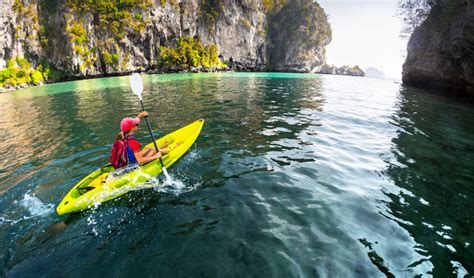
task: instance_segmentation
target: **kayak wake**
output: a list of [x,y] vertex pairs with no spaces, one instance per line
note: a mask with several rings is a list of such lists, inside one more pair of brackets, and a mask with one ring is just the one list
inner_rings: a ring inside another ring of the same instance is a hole
[[46,215],[52,213],[54,210],[54,205],[52,204],[46,204],[42,202],[39,198],[33,195],[29,195],[30,191],[29,191],[25,193],[24,197],[19,203],[21,206],[27,209],[31,216],[31,217],[40,216]]

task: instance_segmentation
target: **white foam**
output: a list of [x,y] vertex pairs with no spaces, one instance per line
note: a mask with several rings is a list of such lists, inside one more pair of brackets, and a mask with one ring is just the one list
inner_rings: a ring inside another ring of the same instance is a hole
[[174,188],[178,190],[182,189],[186,187],[184,183],[180,180],[172,177],[169,175],[165,175],[166,177],[163,184],[166,188],[166,186]]
[[[123,187],[121,190],[131,191],[132,190],[140,190],[144,189],[153,188],[159,192],[166,192],[170,193],[179,194],[186,192],[195,188],[196,187],[187,187],[183,181],[174,177],[169,174],[166,168],[163,168],[163,174],[164,178],[160,181],[160,179],[156,177],[152,177],[148,174],[142,171],[140,166],[132,169],[126,169],[129,171],[131,170],[137,172],[133,180],[129,180],[132,184],[136,184],[139,177],[144,177],[149,181],[137,185],[132,187],[128,186]],[[120,177],[120,173],[113,175],[116,177]]]
[[108,175],[106,182],[107,183],[118,178],[120,178],[124,175],[130,172],[134,171],[138,171],[140,173],[136,176],[144,175],[148,175],[147,174],[141,171],[141,167],[138,165],[130,165],[116,170],[115,170]]
[[[128,184],[111,190],[104,190],[97,194],[93,195],[92,200],[93,204],[88,208],[95,210],[103,202],[98,200],[104,200],[111,196],[115,196],[119,194],[134,191],[153,188],[157,192],[169,193],[177,195],[196,189],[198,185],[188,186],[181,180],[169,175],[165,168],[163,168],[163,175],[159,175],[158,177],[153,177],[147,173],[144,172],[141,167],[136,165],[120,169],[110,173],[104,186],[109,186],[109,184],[117,179],[124,179],[128,181]],[[147,182],[138,183],[138,178],[146,178]],[[125,174],[132,172],[135,174],[131,176]]]
[[454,269],[453,274],[456,274],[457,277],[466,277],[470,274],[469,273],[463,266],[460,262],[454,261],[450,261],[450,262]]
[[183,180],[176,177],[170,176],[170,178],[166,178],[161,182],[157,179],[156,178],[154,182],[158,185],[154,187],[154,190],[158,192],[169,193],[176,195],[179,195],[196,189],[200,185],[199,183],[191,185],[186,185],[186,184]]
[[97,236],[99,235],[97,225],[97,220],[92,216],[94,215],[88,215],[90,216],[86,219],[87,223],[88,226],[92,226],[92,230],[91,230],[94,235]]
[[195,150],[191,150],[186,156],[185,161],[194,161],[200,158],[200,156]]
[[42,216],[47,215],[53,212],[54,204],[46,204],[42,202],[39,198],[33,195],[30,195],[30,191],[26,192],[23,199],[19,201],[19,204],[23,207],[27,209],[32,217],[38,216]]
[[8,219],[3,216],[0,216],[0,224],[13,222],[13,220]]
[[171,177],[167,171],[167,170],[164,166],[162,169],[163,173],[165,176],[167,181],[171,181],[172,179]]

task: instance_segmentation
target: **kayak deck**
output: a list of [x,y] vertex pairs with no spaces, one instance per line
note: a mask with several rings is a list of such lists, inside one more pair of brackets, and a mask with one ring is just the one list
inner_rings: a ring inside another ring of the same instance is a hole
[[[73,187],[64,198],[58,206],[56,210],[58,215],[62,215],[100,205],[102,203],[116,198],[130,191],[140,189],[139,185],[162,173],[162,168],[158,159],[141,166],[131,166],[116,170],[111,165],[106,165],[98,169],[87,176]],[[162,157],[163,163],[167,169],[169,167],[188,151],[198,137],[204,123],[204,119],[200,119],[192,123],[160,138],[156,142],[158,146],[162,146],[167,141],[170,152]],[[143,148],[154,148],[153,142]]]

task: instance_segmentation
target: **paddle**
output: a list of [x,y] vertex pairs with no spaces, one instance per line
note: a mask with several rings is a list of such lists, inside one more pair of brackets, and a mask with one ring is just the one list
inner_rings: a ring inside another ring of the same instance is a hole
[[[137,73],[133,73],[130,77],[130,83],[133,93],[138,96],[142,109],[142,111],[146,111],[145,110],[142,98],[143,87],[143,83],[141,78],[139,74]],[[146,124],[147,122],[148,129],[152,138],[155,149],[158,154],[159,150],[159,149],[157,145],[152,131],[151,126],[148,120],[148,116],[145,116]],[[161,165],[164,173],[167,178],[168,178],[168,174],[163,162],[162,158],[160,155],[159,160]]]

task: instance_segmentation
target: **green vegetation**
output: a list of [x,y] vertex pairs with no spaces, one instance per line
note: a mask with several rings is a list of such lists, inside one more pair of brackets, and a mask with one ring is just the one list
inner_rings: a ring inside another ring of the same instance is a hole
[[44,28],[41,27],[39,19],[38,11],[35,4],[31,3],[28,1],[15,0],[11,8],[17,13],[16,21],[18,23],[15,30],[15,36],[17,40],[23,41],[27,41],[31,43],[37,39],[42,43],[45,39],[41,37]]
[[105,51],[101,53],[102,55],[103,61],[105,64],[106,65],[110,66],[114,66],[118,64],[119,60],[119,56],[118,55],[114,53],[115,54],[110,54],[109,52]]
[[113,61],[112,56],[109,52],[102,52],[103,62],[107,65],[113,65]]
[[67,30],[69,33],[72,39],[75,44],[80,45],[85,42],[87,42],[87,33],[82,24],[83,23],[74,23],[71,27],[67,28]]
[[199,41],[191,37],[182,37],[177,40],[177,48],[160,47],[160,55],[159,66],[162,68],[171,68],[169,67],[177,66],[183,69],[188,69],[191,67],[216,67],[223,68],[228,67],[218,58],[218,47],[214,44],[209,44],[205,46]]
[[113,55],[112,53],[112,59],[113,63],[117,63],[119,60],[119,56],[118,55],[114,53]]
[[32,70],[30,74],[31,80],[31,82],[35,85],[37,85],[43,82],[44,80],[43,76],[41,72],[36,70]]
[[13,5],[12,6],[13,9],[16,13],[21,14],[25,8],[25,7],[22,2],[21,0],[15,0]]
[[[101,0],[103,1],[93,0],[86,1],[80,0],[67,0],[67,6],[71,9],[71,13],[82,17],[86,14],[93,14],[98,16],[97,27],[102,31],[110,31],[116,38],[121,39],[125,36],[125,32],[130,30],[137,31],[143,31],[145,28],[145,24],[142,13],[131,13],[138,9],[144,10],[148,8],[153,4],[153,0]],[[167,2],[165,0],[160,0],[162,4]],[[134,14],[137,20],[134,20]]]
[[277,12],[286,4],[286,0],[263,0],[263,4],[265,12],[268,13]]
[[28,84],[32,84],[37,85],[42,83],[46,81],[59,81],[62,77],[61,73],[53,69],[49,64],[45,63],[39,65],[36,69],[32,69],[29,61],[24,58],[16,57],[11,59],[7,63],[7,68],[0,70],[0,87],[13,87],[19,85]]
[[201,10],[197,13],[199,13],[200,17],[202,17],[205,22],[206,20],[208,27],[208,31],[211,35],[215,33],[216,24],[215,26],[216,21],[219,16],[220,13],[224,11],[225,7],[224,2],[223,0],[201,0]]
[[[143,12],[153,4],[154,0],[90,0],[86,1],[80,0],[67,0],[65,5],[69,8],[70,12],[68,21],[70,25],[66,29],[71,39],[74,51],[81,57],[82,63],[79,69],[81,72],[93,66],[100,56],[106,65],[116,67],[120,66],[125,63],[119,63],[119,55],[116,53],[112,53],[120,50],[118,43],[128,33],[144,32],[146,26],[149,22],[143,17]],[[98,44],[91,48],[90,41],[87,31],[84,27],[84,17],[91,14],[98,19],[93,21],[96,32],[106,39],[95,42]],[[98,52],[97,49],[107,51]]]
[[216,22],[215,21],[224,7],[222,1],[220,0],[201,0],[202,7],[203,13],[204,14],[206,19],[212,22]]
[[50,81],[53,82],[57,82],[61,80],[64,76],[64,73],[54,69],[53,68],[49,63],[45,62],[44,62],[38,66],[36,70],[42,73],[43,77],[44,80],[48,82]]
[[39,42],[44,49],[48,54],[56,50],[49,44],[50,42],[49,36],[52,34],[56,34],[61,31],[59,26],[56,21],[56,16],[58,12],[58,4],[57,0],[41,0],[37,2],[36,9],[39,17],[36,33]]
[[175,7],[175,8],[178,7],[178,0],[161,0],[159,1],[161,6],[162,7],[164,7],[162,8],[166,7],[166,3],[168,3],[169,1],[170,6]]
[[84,71],[86,69],[90,68],[97,59],[95,55],[95,47],[89,48],[89,41],[86,30],[83,26],[83,21],[77,21],[70,26],[66,28],[66,30],[71,38],[71,43],[73,43],[73,48],[76,53],[80,56],[83,62],[80,66],[80,71]]

